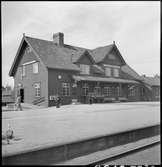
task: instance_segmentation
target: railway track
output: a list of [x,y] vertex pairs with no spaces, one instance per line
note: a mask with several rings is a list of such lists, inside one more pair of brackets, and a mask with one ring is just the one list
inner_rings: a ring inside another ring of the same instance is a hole
[[156,141],[158,142],[153,142],[153,143],[140,147],[135,148],[121,153],[119,153],[111,157],[106,158],[95,162],[88,163],[87,165],[102,165],[110,162],[124,157],[138,152],[141,151],[145,150],[154,146],[160,144],[160,141]]
[[58,163],[58,165],[100,165],[111,162],[124,157],[135,153],[140,151],[145,150],[154,146],[160,144],[160,135],[140,140],[135,142],[129,143],[122,145],[114,147],[99,151],[86,155],[66,161]]

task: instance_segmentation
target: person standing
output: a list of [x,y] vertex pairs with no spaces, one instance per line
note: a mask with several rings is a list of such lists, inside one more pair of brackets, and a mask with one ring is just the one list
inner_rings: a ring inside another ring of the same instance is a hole
[[18,110],[22,111],[21,100],[21,96],[19,94],[16,100],[17,110],[20,109]]

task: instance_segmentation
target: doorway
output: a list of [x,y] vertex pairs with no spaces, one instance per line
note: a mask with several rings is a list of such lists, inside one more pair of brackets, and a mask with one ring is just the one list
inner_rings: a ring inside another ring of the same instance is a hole
[[24,103],[24,89],[20,89],[21,102],[22,103]]

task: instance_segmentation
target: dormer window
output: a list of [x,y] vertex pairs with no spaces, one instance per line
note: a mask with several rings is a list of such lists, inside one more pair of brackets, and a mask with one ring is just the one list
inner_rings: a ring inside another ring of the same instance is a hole
[[119,69],[114,68],[114,77],[119,77]]
[[105,69],[105,75],[107,76],[111,76],[111,68],[107,67]]
[[81,64],[80,65],[80,70],[81,70],[80,74],[89,74],[90,72],[90,66],[89,65]]

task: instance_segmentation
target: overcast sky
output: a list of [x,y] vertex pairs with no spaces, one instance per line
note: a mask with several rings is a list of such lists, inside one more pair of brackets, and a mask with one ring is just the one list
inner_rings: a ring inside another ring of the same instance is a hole
[[114,2],[103,1],[91,2],[49,2],[15,2],[9,1],[11,2],[1,2],[2,20],[2,84],[4,85],[9,84],[13,86],[13,78],[8,75],[10,69],[24,33],[28,36],[50,40],[52,40],[52,33],[63,32],[64,34],[64,40],[66,44],[70,44],[91,49],[97,47],[111,44],[114,40],[118,48],[126,62],[129,65],[140,75],[145,74],[149,76],[152,76],[156,74],[160,74],[160,1],[155,2],[151,1],[135,2],[120,1]]

